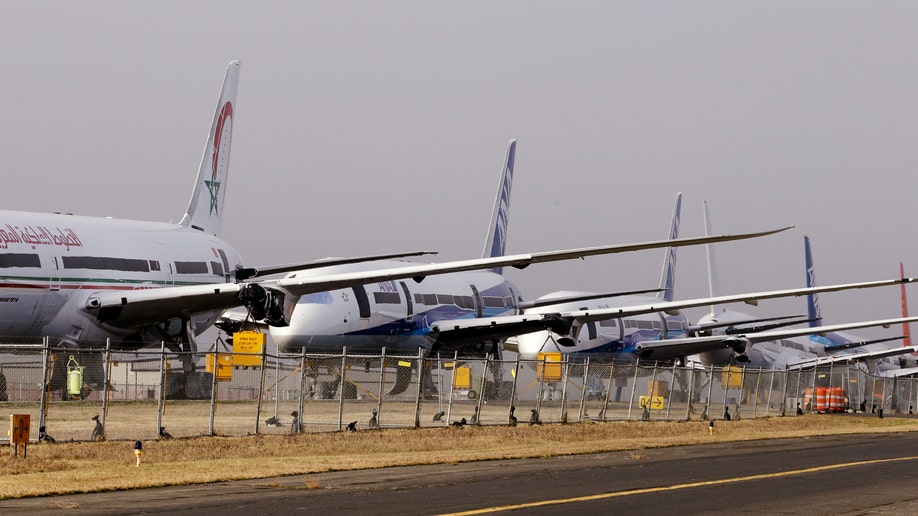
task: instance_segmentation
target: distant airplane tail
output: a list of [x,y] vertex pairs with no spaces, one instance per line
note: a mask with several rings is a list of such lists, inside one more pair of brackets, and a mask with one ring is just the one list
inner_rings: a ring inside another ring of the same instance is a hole
[[[901,291],[901,298],[902,318],[908,318],[908,311],[906,289],[905,283],[900,285]],[[903,345],[907,347],[912,345],[910,338],[910,323],[903,323],[903,334],[904,336]],[[904,267],[902,262],[900,262],[900,278],[904,280]]]
[[[516,140],[512,139],[509,143],[489,226],[489,230],[482,256],[484,258],[505,256],[505,247],[508,230],[510,199],[515,156]],[[502,274],[502,267],[493,269],[497,274]]]
[[225,195],[236,101],[240,64],[239,60],[230,62],[227,68],[210,131],[205,146],[194,189],[186,212],[181,220],[180,225],[193,228],[217,236],[221,228],[221,219]]
[[[708,269],[709,291],[709,296],[712,297],[720,296],[720,291],[718,283],[718,276],[717,272],[713,244],[705,244]],[[706,200],[703,203],[704,213],[705,236],[711,236],[711,230],[709,208]],[[711,305],[711,316],[716,315],[717,309],[717,305]]]
[[[666,301],[672,301],[674,298],[674,291],[676,260],[676,247],[669,247],[664,261],[661,277],[660,288],[664,290],[659,295]],[[669,239],[678,239],[681,208],[682,192],[676,194]]]
[[[817,294],[812,293],[807,295],[808,318],[810,327],[818,327],[822,325],[822,317]],[[808,236],[804,236],[805,252],[806,280],[806,287],[816,287],[815,272],[814,265],[812,257],[810,241]]]

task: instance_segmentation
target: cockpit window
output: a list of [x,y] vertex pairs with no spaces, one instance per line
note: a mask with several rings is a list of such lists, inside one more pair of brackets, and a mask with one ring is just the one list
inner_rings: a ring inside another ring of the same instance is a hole
[[333,300],[332,296],[330,292],[317,292],[313,293],[304,295],[300,298],[300,303],[323,304],[332,304]]

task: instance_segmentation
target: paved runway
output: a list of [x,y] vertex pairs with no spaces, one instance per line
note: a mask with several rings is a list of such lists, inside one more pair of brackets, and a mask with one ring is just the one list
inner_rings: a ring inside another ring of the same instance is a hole
[[0,501],[0,512],[7,514],[66,508],[77,514],[135,514],[142,513],[199,514],[205,511],[224,514],[266,514],[352,512],[362,514],[441,514],[468,511],[494,512],[518,509],[530,514],[602,513],[629,514],[666,513],[693,514],[708,512],[737,513],[832,514],[918,514],[918,433],[839,436],[708,445],[527,460],[508,460],[342,472],[192,486]]

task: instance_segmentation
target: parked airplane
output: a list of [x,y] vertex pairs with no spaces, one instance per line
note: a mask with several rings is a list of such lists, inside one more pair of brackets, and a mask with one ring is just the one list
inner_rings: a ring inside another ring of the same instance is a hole
[[[745,356],[735,354],[731,348],[707,354],[699,358],[704,365],[728,365],[740,358],[748,367],[778,369],[807,367],[824,363],[871,359],[873,365],[872,370],[877,371],[877,364],[881,364],[879,371],[891,366],[890,358],[883,358],[890,354],[898,354],[903,351],[889,352],[886,347],[880,347],[879,343],[902,338],[898,337],[868,341],[843,333],[832,333],[834,327],[822,326],[822,315],[819,309],[818,292],[807,293],[808,313],[806,319],[799,316],[768,318],[762,318],[712,305],[711,313],[701,318],[690,330],[698,336],[723,335],[737,335],[745,333],[757,333],[756,337],[747,343]],[[713,245],[707,245],[710,295],[717,295],[717,278]],[[808,236],[805,240],[806,288],[816,287],[814,269]],[[768,330],[800,323],[809,323],[809,330],[793,330],[782,332],[780,339]],[[706,233],[711,233],[708,206],[705,201],[704,210]]]
[[[302,296],[296,305],[289,326],[270,328],[272,339],[281,352],[323,352],[338,353],[345,348],[350,352],[366,352],[377,353],[384,347],[388,353],[403,354],[460,352],[465,356],[491,354],[499,357],[501,339],[521,332],[523,326],[531,331],[546,328],[547,321],[541,318],[533,318],[526,324],[505,328],[498,326],[451,332],[443,339],[438,333],[439,323],[519,313],[523,298],[519,289],[503,275],[500,267],[485,271],[470,271],[438,276],[410,285],[404,281],[392,281]],[[508,230],[510,199],[516,142],[511,139],[502,171],[482,258],[504,256]],[[360,264],[330,269],[336,271],[359,270],[376,264]],[[407,262],[384,262],[384,266],[401,267],[412,265]]]
[[[627,297],[610,301],[602,296],[581,292],[559,292],[543,296],[525,308],[524,315],[439,323],[440,337],[451,332],[499,325],[510,327],[515,320],[531,319],[541,315],[555,322],[551,330],[523,334],[507,340],[507,349],[518,351],[523,359],[536,359],[540,352],[558,352],[573,356],[632,361],[640,359],[661,360],[684,360],[688,355],[701,354],[706,363],[726,365],[735,359],[746,360],[753,343],[776,339],[780,335],[792,336],[796,330],[776,330],[792,323],[788,321],[757,320],[747,316],[737,317],[736,324],[743,322],[747,327],[726,329],[722,313],[716,321],[701,326],[689,324],[680,311],[687,308],[723,303],[742,302],[753,304],[762,299],[803,295],[814,292],[823,292],[894,285],[914,281],[907,279],[837,285],[823,289],[819,287],[762,292],[675,301],[665,295],[672,292],[676,255],[672,251],[665,260],[661,285],[662,297],[639,296]],[[889,319],[832,327],[836,330],[890,324]],[[723,329],[711,338],[695,338],[694,333],[700,329],[711,329],[715,327]],[[676,235],[678,226],[678,209],[674,214],[671,235]],[[801,335],[811,332],[806,330]]]
[[[246,268],[240,254],[217,236],[221,228],[240,64],[235,60],[228,65],[189,205],[179,224],[9,211],[0,211],[0,335],[8,337],[50,338],[53,346],[102,348],[107,338],[115,349],[134,349],[162,343],[173,351],[195,352],[195,338],[229,308],[242,305],[272,325],[286,325],[297,297],[309,293],[409,278],[419,281],[431,275],[504,266],[525,267],[531,264],[674,245],[666,241],[606,246],[394,268],[380,266],[355,272],[329,272],[307,277],[303,275],[279,279],[260,279],[271,274],[311,268],[321,268],[376,259],[415,256],[423,253],[405,253],[258,269]],[[189,383],[205,382],[190,356],[185,353],[183,366]],[[90,384],[102,382],[101,366],[86,368],[84,378]],[[773,234],[768,232],[716,237],[712,241],[725,241]],[[711,238],[682,239],[677,245],[691,245],[710,242]],[[63,373],[52,377],[61,381]]]
[[[894,340],[906,339],[906,334],[890,338],[867,340],[849,333],[820,331],[809,336],[810,341],[822,347],[826,355],[842,358],[852,359],[849,355],[853,353],[857,355],[867,354],[866,358],[874,358],[869,352],[874,352],[885,355],[890,346],[882,344]],[[895,347],[900,353],[895,353],[886,358],[876,358],[875,371],[881,374],[887,370],[898,369],[906,366],[908,356],[902,351],[902,347]],[[809,327],[822,330],[822,314],[817,294],[808,294],[807,299],[808,312],[810,320]],[[808,236],[804,236],[806,275],[806,283],[808,287],[816,285],[814,261],[812,257],[811,244]],[[905,292],[902,285],[903,306]],[[907,310],[903,310],[903,317],[907,317]],[[907,330],[907,323],[903,323],[903,328]],[[909,347],[910,343],[905,341],[905,347]],[[900,267],[900,278],[903,272]]]

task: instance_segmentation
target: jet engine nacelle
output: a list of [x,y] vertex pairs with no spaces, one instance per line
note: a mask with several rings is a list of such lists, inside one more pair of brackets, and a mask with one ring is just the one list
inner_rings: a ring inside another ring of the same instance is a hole
[[703,365],[708,366],[714,365],[722,367],[730,365],[736,362],[744,363],[750,361],[746,351],[751,349],[752,343],[744,337],[735,337],[723,341],[726,347],[718,350],[700,353],[699,357]]
[[241,302],[250,312],[256,321],[262,321],[271,326],[288,326],[290,321],[294,304],[293,296],[282,289],[276,288],[267,288],[258,284],[247,284],[240,291],[238,296]]

